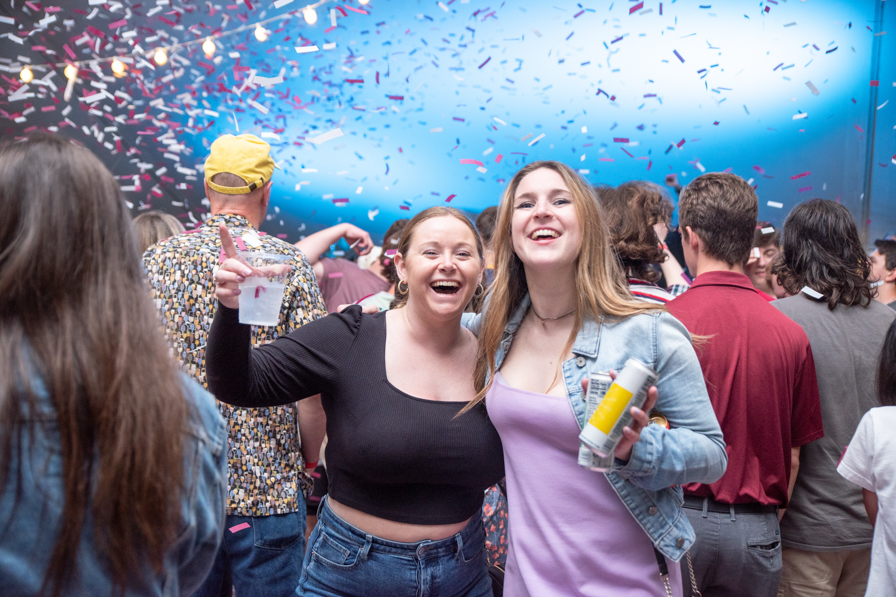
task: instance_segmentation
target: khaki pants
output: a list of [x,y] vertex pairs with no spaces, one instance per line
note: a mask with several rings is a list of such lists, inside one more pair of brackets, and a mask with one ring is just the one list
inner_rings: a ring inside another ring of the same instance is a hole
[[783,546],[783,566],[778,597],[864,597],[870,567],[871,555],[871,548],[849,551],[827,552],[812,552]]

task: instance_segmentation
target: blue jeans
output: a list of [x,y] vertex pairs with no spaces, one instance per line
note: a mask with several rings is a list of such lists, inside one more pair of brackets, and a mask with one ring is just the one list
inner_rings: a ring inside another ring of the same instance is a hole
[[[704,597],[773,597],[777,595],[782,569],[782,551],[780,531],[776,513],[751,514],[717,513],[685,508],[683,510],[694,529],[697,538],[690,550],[697,586]],[[692,597],[687,564],[682,562],[682,575],[685,597]]]
[[492,585],[486,567],[485,537],[480,514],[476,514],[462,531],[452,537],[441,540],[404,543],[389,541],[370,535],[350,525],[333,513],[324,497],[319,510],[318,522],[310,537],[301,580],[296,591],[299,596],[333,597],[492,597]]
[[293,595],[301,576],[305,544],[306,513],[303,503],[297,512],[278,515],[252,517],[248,516],[227,515],[223,539],[210,574],[192,597],[218,597],[223,593],[230,596],[230,590],[225,580],[230,577],[238,597],[272,597]]

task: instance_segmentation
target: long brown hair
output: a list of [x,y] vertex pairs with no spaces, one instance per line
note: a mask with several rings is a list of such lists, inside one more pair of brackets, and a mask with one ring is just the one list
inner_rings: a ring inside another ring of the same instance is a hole
[[871,268],[870,261],[861,243],[853,217],[845,206],[829,200],[813,199],[795,206],[786,219],[782,234],[782,259],[772,267],[772,274],[778,276],[779,284],[791,295],[799,294],[803,287],[807,286],[823,295],[830,310],[834,310],[838,304],[867,306],[873,301],[873,291],[869,279]]
[[40,135],[0,146],[0,310],[0,495],[8,489],[11,459],[21,452],[23,433],[35,433],[32,416],[39,404],[35,378],[42,382],[53,407],[61,441],[64,493],[60,526],[46,531],[58,534],[41,591],[55,596],[77,576],[76,560],[86,518],[90,512],[99,552],[109,561],[115,588],[124,593],[129,573],[148,563],[161,574],[165,552],[179,529],[184,462],[183,432],[189,411],[175,366],[168,356],[158,316],[151,304],[126,206],[116,180],[93,154],[58,136]]
[[575,321],[572,332],[562,353],[566,354],[571,348],[586,318],[600,321],[662,310],[661,306],[635,300],[631,295],[624,275],[610,245],[610,235],[604,217],[589,185],[576,173],[564,164],[553,161],[539,161],[526,166],[516,173],[504,191],[498,210],[498,220],[493,239],[493,249],[495,253],[495,278],[490,289],[479,337],[479,350],[474,379],[478,394],[465,410],[483,399],[494,378],[497,349],[503,337],[505,326],[529,291],[523,263],[513,250],[511,224],[515,193],[523,178],[538,169],[545,168],[552,170],[561,176],[570,192],[579,223],[582,228],[582,242],[576,264]]
[[654,228],[658,222],[669,226],[673,207],[664,190],[654,183],[643,181],[629,181],[614,189],[606,187],[596,189],[600,204],[607,221],[607,226],[612,235],[611,243],[628,275],[651,282],[658,280],[660,276],[649,266],[664,262],[666,258]]
[[[409,220],[404,227],[397,248],[397,253],[403,256],[408,255],[414,232],[419,225],[427,220],[440,217],[453,217],[461,221],[469,228],[475,239],[476,247],[480,262],[483,260],[483,245],[479,234],[470,220],[458,209],[447,206],[435,206],[424,210]],[[401,291],[399,282],[396,286],[395,298],[392,304],[392,310],[406,306],[408,296],[407,291]]]

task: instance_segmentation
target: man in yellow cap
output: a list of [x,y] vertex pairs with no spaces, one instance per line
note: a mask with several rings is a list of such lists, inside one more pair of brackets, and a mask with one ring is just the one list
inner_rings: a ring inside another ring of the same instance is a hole
[[[205,166],[205,189],[212,215],[193,232],[166,239],[148,248],[143,257],[153,295],[161,312],[173,352],[186,371],[206,387],[205,354],[206,336],[215,313],[214,272],[223,258],[218,226],[225,223],[240,250],[291,255],[292,274],[286,290],[277,327],[252,326],[253,346],[263,345],[327,313],[311,268],[302,253],[288,243],[257,232],[268,210],[274,167],[269,144],[250,134],[235,136],[225,135],[215,140]],[[305,543],[306,497],[312,485],[308,472],[314,469],[323,432],[323,412],[318,397],[278,408],[246,409],[217,403],[229,425],[228,486],[227,517],[224,538],[213,568],[196,597],[230,595],[229,578],[240,597],[292,595],[300,580]]]

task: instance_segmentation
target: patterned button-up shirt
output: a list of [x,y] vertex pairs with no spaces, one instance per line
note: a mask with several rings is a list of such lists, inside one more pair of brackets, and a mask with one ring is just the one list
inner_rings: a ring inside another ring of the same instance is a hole
[[[312,270],[302,253],[292,245],[278,239],[259,235],[245,217],[233,215],[211,216],[198,230],[170,238],[150,247],[142,257],[155,303],[162,315],[171,350],[186,372],[206,387],[205,347],[216,306],[213,275],[219,266],[222,254],[217,224],[225,222],[239,248],[263,252],[292,255],[292,274],[284,296],[279,323],[276,327],[253,326],[252,346],[260,346],[288,333],[300,326],[327,314]],[[220,411],[229,424],[228,484],[229,494],[227,513],[246,516],[262,516],[294,512],[305,504],[299,493],[306,495],[310,491],[311,479],[305,471],[298,432],[296,403],[280,407],[249,409],[230,406],[219,402]]]

